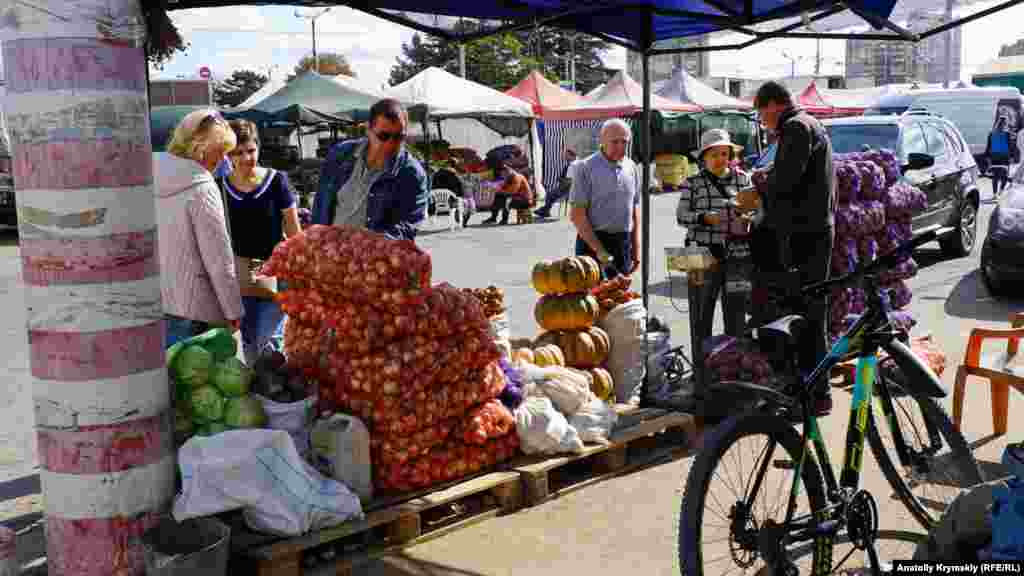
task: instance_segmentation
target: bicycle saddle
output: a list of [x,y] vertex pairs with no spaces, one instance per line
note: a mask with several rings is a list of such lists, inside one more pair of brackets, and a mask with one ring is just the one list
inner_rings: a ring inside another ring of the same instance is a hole
[[787,349],[790,349],[798,344],[803,330],[806,326],[806,321],[804,317],[799,315],[787,315],[758,328],[758,339],[764,341],[783,342]]

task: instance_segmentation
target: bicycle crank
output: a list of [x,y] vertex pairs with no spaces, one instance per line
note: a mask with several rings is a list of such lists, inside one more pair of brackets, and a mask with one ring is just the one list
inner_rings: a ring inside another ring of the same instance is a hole
[[872,495],[866,491],[860,489],[850,500],[846,509],[846,520],[848,536],[852,545],[859,550],[866,551],[869,561],[871,572],[874,576],[882,576],[882,568],[875,547],[879,529],[879,516],[877,504]]

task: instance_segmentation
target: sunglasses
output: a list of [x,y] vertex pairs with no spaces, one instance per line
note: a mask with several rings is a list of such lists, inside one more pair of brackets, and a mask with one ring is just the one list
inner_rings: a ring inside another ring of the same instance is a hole
[[392,140],[399,142],[405,139],[406,134],[400,131],[398,132],[374,132],[375,136],[382,142],[388,142]]

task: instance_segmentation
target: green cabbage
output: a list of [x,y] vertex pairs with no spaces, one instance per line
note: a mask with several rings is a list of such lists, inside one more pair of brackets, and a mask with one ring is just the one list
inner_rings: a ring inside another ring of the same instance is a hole
[[198,427],[196,433],[200,436],[211,436],[226,431],[227,427],[221,422],[209,422]]
[[220,362],[237,355],[237,343],[231,331],[225,328],[215,328],[188,340],[190,344],[198,345],[213,354],[214,362]]
[[211,379],[213,385],[227,397],[242,397],[249,393],[251,382],[253,378],[253,371],[235,357],[231,357],[215,365],[213,371]]
[[225,400],[216,388],[209,386],[203,386],[193,391],[192,398],[193,419],[198,423],[206,423],[220,421],[223,417]]
[[207,385],[213,364],[213,355],[202,347],[194,345],[190,345],[176,355],[172,370],[174,380],[186,386],[192,391]]
[[229,398],[225,406],[224,413],[224,423],[231,428],[260,428],[266,423],[266,415],[262,403],[256,398],[252,396],[244,396],[237,398]]

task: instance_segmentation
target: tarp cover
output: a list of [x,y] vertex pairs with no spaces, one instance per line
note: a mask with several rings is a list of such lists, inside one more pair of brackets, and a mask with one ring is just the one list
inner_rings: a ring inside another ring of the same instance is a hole
[[569,108],[578,106],[582,99],[580,95],[563,89],[546,78],[538,70],[534,70],[515,86],[504,93],[523,100],[531,104],[536,115],[543,118],[547,111],[554,108]]
[[[583,99],[579,105],[571,108],[550,109],[545,116],[545,120],[584,120],[623,117],[639,114],[643,108],[643,88],[623,71],[619,71],[604,86],[600,91]],[[677,101],[651,94],[651,109],[660,112],[698,112],[703,109],[699,106]]]

